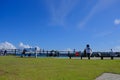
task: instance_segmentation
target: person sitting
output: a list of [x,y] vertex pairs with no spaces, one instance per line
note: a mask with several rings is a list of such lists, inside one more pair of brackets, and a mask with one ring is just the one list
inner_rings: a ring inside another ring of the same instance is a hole
[[76,57],[80,56],[79,52],[76,52],[75,55]]
[[29,53],[28,56],[29,58],[31,55],[31,53]]

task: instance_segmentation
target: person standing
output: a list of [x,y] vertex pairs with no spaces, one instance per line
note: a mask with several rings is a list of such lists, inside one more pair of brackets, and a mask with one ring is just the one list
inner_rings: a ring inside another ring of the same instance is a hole
[[26,56],[25,52],[26,54],[26,49],[23,49],[23,51],[21,57],[22,57]]
[[69,59],[71,59],[71,55],[70,51],[68,51],[68,55]]
[[5,56],[7,54],[7,50],[5,50],[3,55]]
[[92,49],[91,49],[89,44],[87,44],[85,49],[86,53],[86,54],[88,57],[89,60],[92,53]]
[[112,49],[110,51],[110,56],[113,61],[113,58],[115,55]]

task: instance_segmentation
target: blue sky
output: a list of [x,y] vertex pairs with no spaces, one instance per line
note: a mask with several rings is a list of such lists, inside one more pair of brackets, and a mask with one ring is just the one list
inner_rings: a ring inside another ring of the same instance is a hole
[[90,44],[94,52],[95,51],[101,51],[108,50],[108,52],[111,48],[115,49],[119,49],[120,47],[120,0],[0,0],[0,43],[4,43],[6,41],[12,44],[17,47],[18,47],[20,43],[23,43],[27,45],[34,46],[39,46],[40,48],[49,49],[55,49],[59,50],[72,49],[82,50],[85,48],[86,44]]

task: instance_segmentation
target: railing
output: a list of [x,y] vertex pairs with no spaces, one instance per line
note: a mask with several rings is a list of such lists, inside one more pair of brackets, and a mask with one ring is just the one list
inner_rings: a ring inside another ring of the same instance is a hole
[[[70,51],[64,51],[50,50],[37,50],[34,48],[28,48],[30,49],[26,49],[26,54],[25,52],[26,55],[31,54],[31,56],[36,56],[36,55],[41,57],[42,56],[49,57],[53,56],[54,57],[59,57],[57,56],[64,57],[69,57],[70,54],[72,58],[73,57],[76,57],[76,52],[80,53],[79,54],[79,56],[85,57],[83,52],[79,51],[74,51],[76,50]],[[6,49],[6,53],[5,54],[5,49],[0,49],[0,55],[10,55],[21,56],[21,55],[23,51],[23,49]],[[101,57],[102,60],[104,56],[105,57],[110,57],[110,53],[108,52],[92,52],[94,53],[90,56],[92,57],[96,56],[94,57]],[[120,52],[114,52],[115,56],[116,57],[120,57]]]

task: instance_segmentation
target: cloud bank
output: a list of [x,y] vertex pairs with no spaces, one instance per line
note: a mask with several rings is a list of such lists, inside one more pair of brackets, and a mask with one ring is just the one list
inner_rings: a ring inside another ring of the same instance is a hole
[[29,45],[23,44],[22,41],[19,45],[19,48],[23,48],[21,49],[26,48],[33,48]]
[[2,42],[4,43],[0,43],[0,49],[16,49],[16,48],[12,43],[6,42]]
[[73,51],[71,48],[67,48],[65,51]]
[[41,50],[40,49],[40,47],[36,46],[34,47],[37,48],[37,51]]
[[113,48],[114,52],[120,52],[120,46],[117,46]]
[[31,46],[27,44],[23,44],[22,42],[17,46],[19,47],[15,47],[12,43],[5,41],[7,42],[0,43],[0,49],[18,49],[31,48],[35,48],[36,47],[38,51],[39,49],[40,51],[40,47],[36,46],[34,47]]

